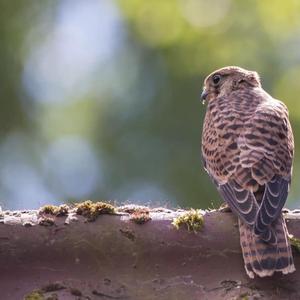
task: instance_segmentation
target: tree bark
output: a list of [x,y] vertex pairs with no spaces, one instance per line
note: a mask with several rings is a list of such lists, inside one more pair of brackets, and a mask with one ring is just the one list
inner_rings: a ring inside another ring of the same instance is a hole
[[[237,220],[230,212],[212,211],[202,211],[204,219],[203,227],[198,232],[188,231],[184,225],[178,231],[172,224],[173,219],[187,213],[183,210],[174,211],[162,208],[150,209],[130,206],[117,209],[115,214],[104,214],[92,219],[78,214],[76,207],[59,216],[39,211],[4,211],[0,220],[0,299],[134,299],[139,300],[172,299],[261,299],[300,299],[300,277],[298,271],[288,275],[277,274],[273,277],[250,279],[245,273],[239,239]],[[285,213],[289,232],[296,237],[300,237],[300,216],[299,211]],[[295,266],[300,270],[300,255],[294,250]],[[139,212],[146,216],[140,223]]]

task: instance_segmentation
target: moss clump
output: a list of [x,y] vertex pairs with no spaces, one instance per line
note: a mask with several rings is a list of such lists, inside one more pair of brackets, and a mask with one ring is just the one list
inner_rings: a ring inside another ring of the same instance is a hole
[[49,226],[53,226],[55,223],[55,222],[53,218],[45,218],[47,217],[43,218],[40,219],[38,224],[42,226],[47,226],[45,227]]
[[201,230],[204,224],[204,220],[203,216],[200,212],[200,210],[191,209],[180,216],[176,218],[173,219],[172,225],[176,227],[176,229],[178,229],[183,226],[184,226],[190,231],[196,232]]
[[289,238],[291,244],[299,253],[300,251],[300,239],[297,238],[292,235],[290,235]]
[[38,290],[34,290],[36,291],[33,291],[29,294],[25,295],[24,300],[45,300],[44,296],[42,292]]
[[96,220],[99,215],[104,214],[114,214],[115,212],[115,208],[113,205],[103,202],[97,202],[93,203],[92,201],[88,200],[81,203],[77,203],[75,207],[76,207],[76,212],[78,215],[82,215],[86,217],[87,217],[88,221],[92,221]]
[[40,207],[39,213],[50,214],[56,216],[66,216],[68,214],[69,208],[66,204],[58,206],[52,205],[46,205],[41,208]]
[[150,212],[148,208],[139,208],[141,209],[136,209],[130,216],[130,220],[136,223],[137,224],[143,224],[151,220],[150,213]]

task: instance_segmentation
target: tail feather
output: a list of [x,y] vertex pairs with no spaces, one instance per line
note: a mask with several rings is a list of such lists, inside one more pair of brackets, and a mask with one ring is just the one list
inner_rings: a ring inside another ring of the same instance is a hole
[[273,224],[272,224],[270,229],[276,238],[276,243],[267,243],[254,233],[254,228],[247,225],[239,220],[240,236],[240,241],[243,254],[246,272],[250,278],[254,278],[255,274],[261,277],[270,276],[274,274],[274,272],[281,272],[284,274],[290,273],[295,271],[292,253],[288,238],[288,234],[285,222],[281,214]]

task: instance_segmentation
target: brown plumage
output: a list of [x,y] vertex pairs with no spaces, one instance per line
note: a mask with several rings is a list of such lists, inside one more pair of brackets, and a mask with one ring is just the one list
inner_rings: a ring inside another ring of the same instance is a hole
[[273,98],[262,89],[258,74],[238,67],[225,67],[210,74],[205,80],[202,99],[208,102],[204,123],[202,139],[202,155],[205,168],[216,185],[221,196],[238,217],[240,226],[240,240],[247,274],[252,278],[255,274],[261,277],[270,276],[276,271],[286,274],[295,271],[286,225],[281,212],[287,197],[291,180],[294,145],[292,130],[288,118],[288,110],[282,102]]

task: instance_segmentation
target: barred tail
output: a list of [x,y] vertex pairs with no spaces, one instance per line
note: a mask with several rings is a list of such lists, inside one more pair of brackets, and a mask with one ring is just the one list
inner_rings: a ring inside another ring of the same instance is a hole
[[255,274],[261,277],[269,276],[273,275],[275,271],[285,274],[296,271],[295,270],[291,248],[288,238],[288,233],[286,225],[282,215],[280,215],[270,228],[276,236],[276,243],[271,244],[264,241],[258,236],[254,232],[253,228],[243,223],[239,219],[240,240],[246,271],[250,278],[254,278]]

